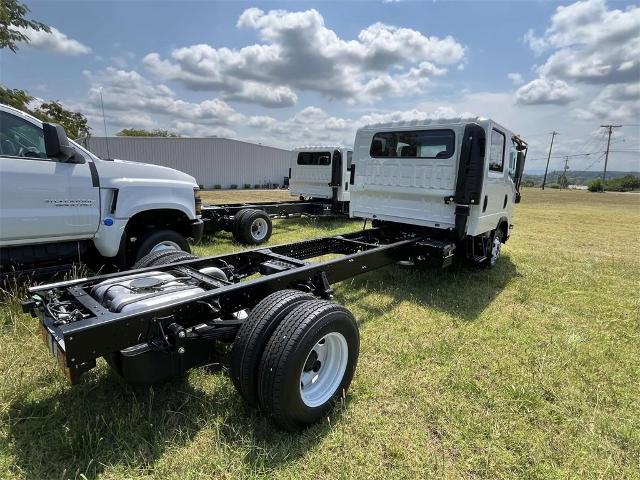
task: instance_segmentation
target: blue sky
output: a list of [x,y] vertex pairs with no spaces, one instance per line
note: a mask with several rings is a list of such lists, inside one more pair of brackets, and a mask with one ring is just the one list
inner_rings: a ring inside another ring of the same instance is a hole
[[[312,143],[352,143],[356,127],[366,123],[468,113],[487,116],[522,134],[531,144],[529,169],[543,169],[551,130],[558,130],[555,155],[591,153],[570,158],[570,168],[600,170],[605,140],[600,123],[624,124],[614,135],[609,169],[640,170],[640,9],[631,2],[588,0],[580,2],[420,2],[416,1],[286,2],[103,2],[27,2],[32,16],[56,28],[52,35],[31,33],[31,46],[22,46],[16,55],[2,50],[0,80],[7,87],[25,89],[43,100],[58,100],[88,116],[95,135],[103,135],[99,95],[102,90],[109,134],[126,127],[165,128],[186,136],[222,135],[286,147]],[[559,168],[565,160],[553,157],[551,168]]]

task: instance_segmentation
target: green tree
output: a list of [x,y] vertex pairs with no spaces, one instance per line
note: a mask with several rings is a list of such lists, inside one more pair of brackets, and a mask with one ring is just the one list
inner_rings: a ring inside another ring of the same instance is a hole
[[152,130],[138,129],[130,128],[126,128],[116,133],[116,136],[144,137],[178,137],[180,136],[167,130],[160,129]]
[[588,190],[592,192],[599,192],[603,191],[603,184],[602,180],[598,178],[589,182],[588,183]]
[[29,43],[29,37],[15,27],[26,28],[30,28],[36,31],[41,31],[50,32],[50,28],[43,23],[25,18],[30,11],[27,6],[15,0],[2,0],[0,3],[0,49],[8,48],[15,53],[18,48],[17,44],[21,42]]
[[34,99],[26,91],[18,89],[12,89],[6,88],[0,85],[0,103],[8,105],[30,114],[45,122],[56,123],[60,124],[65,130],[68,136],[74,139],[89,136],[91,129],[85,116],[78,112],[74,112],[66,109],[58,102],[54,101],[43,103],[35,109],[29,109],[29,103]]
[[26,91],[18,89],[11,89],[5,88],[0,84],[0,103],[11,106],[20,110],[31,113],[27,105],[34,99]]
[[91,128],[88,126],[86,117],[80,113],[67,110],[58,102],[54,101],[41,104],[34,113],[36,117],[48,122],[60,124],[70,138],[76,139],[89,136]]

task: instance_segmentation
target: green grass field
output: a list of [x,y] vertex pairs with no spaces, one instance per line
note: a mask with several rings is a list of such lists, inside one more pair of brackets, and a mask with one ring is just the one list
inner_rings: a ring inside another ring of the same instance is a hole
[[[361,323],[361,352],[357,372],[347,399],[327,420],[298,435],[284,434],[243,404],[223,369],[197,369],[180,379],[148,389],[125,386],[102,362],[78,387],[69,387],[37,335],[37,320],[21,314],[15,298],[4,297],[0,320],[0,478],[181,478],[409,478],[640,478],[640,274],[640,195],[594,194],[586,192],[525,190],[523,203],[517,207],[516,227],[495,270],[465,269],[434,271],[393,266],[336,285],[336,300],[352,310]],[[343,220],[292,220],[276,222],[271,244],[354,230],[362,224]],[[237,250],[230,237],[223,235],[195,249],[200,256]]]

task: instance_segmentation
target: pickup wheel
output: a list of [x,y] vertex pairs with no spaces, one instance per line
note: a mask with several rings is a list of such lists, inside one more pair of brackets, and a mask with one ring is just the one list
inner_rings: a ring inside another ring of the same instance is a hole
[[258,392],[261,407],[268,412],[279,427],[289,431],[300,430],[322,419],[338,401],[345,396],[355,372],[359,351],[359,335],[356,320],[345,307],[323,300],[313,300],[295,307],[283,320],[274,332],[267,345],[259,367]]
[[161,251],[151,252],[140,259],[133,265],[132,269],[145,268],[155,266],[164,265],[181,261],[198,258],[197,256],[183,251],[165,250],[159,250]]
[[232,380],[238,392],[251,407],[259,407],[257,388],[257,374],[260,362],[266,345],[274,331],[286,315],[295,307],[301,304],[315,299],[313,295],[295,290],[286,289],[273,293],[261,300],[251,311],[248,317],[244,322],[237,333],[232,347],[230,371]]
[[139,245],[134,256],[136,260],[136,262],[146,256],[147,254],[162,251],[174,251],[176,250],[190,253],[190,247],[188,241],[179,233],[173,230],[157,230],[147,234],[138,240]]
[[249,245],[257,245],[268,241],[272,233],[272,222],[270,218],[264,211],[252,209],[250,209],[236,219],[234,219],[234,237],[238,243]]

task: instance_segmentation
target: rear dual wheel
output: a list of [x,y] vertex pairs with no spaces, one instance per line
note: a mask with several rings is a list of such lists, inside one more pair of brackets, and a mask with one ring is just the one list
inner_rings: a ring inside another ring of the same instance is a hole
[[272,233],[272,222],[269,216],[263,210],[249,209],[242,209],[233,217],[233,227],[232,232],[235,240],[239,243],[247,245],[257,245],[268,241]]
[[250,405],[258,406],[272,417],[276,424],[285,430],[294,431],[304,428],[323,418],[338,401],[345,396],[355,372],[359,351],[359,335],[356,320],[346,308],[331,302],[315,299],[308,294],[290,290],[284,290],[273,294],[262,300],[251,313],[240,330],[233,345],[231,371],[232,378],[237,389]]

